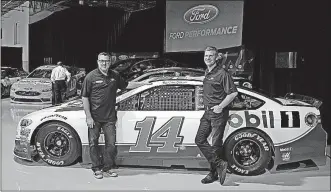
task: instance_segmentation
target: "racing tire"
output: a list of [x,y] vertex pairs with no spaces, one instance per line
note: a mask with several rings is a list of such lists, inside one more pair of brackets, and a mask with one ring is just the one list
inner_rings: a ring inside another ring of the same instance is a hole
[[72,129],[65,124],[61,122],[51,122],[53,123],[48,123],[42,126],[38,132],[36,136],[36,148],[39,155],[43,161],[50,165],[60,167],[67,166],[71,165],[76,162],[76,161],[81,154],[82,149],[79,137]]
[[224,147],[224,155],[228,162],[228,167],[230,170],[232,172],[239,175],[258,175],[263,173],[268,167],[269,162],[271,161],[272,155],[272,145],[268,138],[262,133],[256,130],[250,129],[246,130],[240,131],[230,136],[226,143]]

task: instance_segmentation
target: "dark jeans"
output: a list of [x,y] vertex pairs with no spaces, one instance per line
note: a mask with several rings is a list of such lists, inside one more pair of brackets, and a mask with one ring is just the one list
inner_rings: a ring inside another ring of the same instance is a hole
[[66,81],[64,80],[57,80],[56,82],[55,80],[54,87],[54,104],[59,104],[63,102],[62,97],[63,99],[63,96],[66,91]]
[[[90,152],[90,156],[92,163],[92,169],[93,171],[100,170],[109,171],[114,164],[115,164],[116,154],[117,154],[117,150],[115,146],[116,136],[116,129],[115,122],[95,122],[95,124],[94,128],[89,128],[88,134],[89,140]],[[101,153],[98,140],[99,142],[100,133],[101,129],[103,130],[105,141],[104,153],[102,155]]]
[[[225,159],[221,156],[223,156],[223,152],[222,148],[223,142],[222,140],[224,133],[225,128],[229,114],[229,110],[223,109],[223,111],[222,112],[218,114],[213,112],[213,110],[206,110],[203,116],[200,120],[200,125],[197,132],[195,140],[195,142],[203,154],[210,164],[211,168],[211,171],[215,171],[215,166],[219,163],[221,159]],[[207,140],[209,136],[212,132],[213,133],[211,139],[212,137],[212,144],[211,146]]]

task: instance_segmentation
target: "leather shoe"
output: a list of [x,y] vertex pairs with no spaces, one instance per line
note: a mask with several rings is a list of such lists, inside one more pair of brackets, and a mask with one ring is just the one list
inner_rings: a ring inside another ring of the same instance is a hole
[[218,178],[217,172],[209,172],[209,173],[206,177],[201,180],[201,183],[206,184],[212,183],[213,182],[219,179]]
[[228,164],[227,162],[222,160],[219,164],[218,162],[217,170],[219,177],[220,184],[223,185],[226,177],[227,170]]

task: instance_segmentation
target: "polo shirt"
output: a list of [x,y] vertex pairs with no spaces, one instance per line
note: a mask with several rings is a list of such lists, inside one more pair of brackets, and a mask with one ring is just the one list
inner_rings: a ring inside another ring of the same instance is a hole
[[110,122],[108,121],[116,122],[117,118],[117,114],[115,109],[116,101],[116,94],[118,89],[124,89],[127,87],[128,83],[120,76],[118,72],[110,70],[108,72],[108,76],[104,75],[98,68],[88,73],[84,80],[82,88],[82,94],[81,92],[82,97],[86,97],[89,99],[91,115],[94,121],[101,122]]
[[238,91],[231,76],[228,72],[219,65],[217,65],[209,72],[208,68],[205,72],[205,77],[203,81],[203,98],[204,106],[213,107],[213,106],[218,105],[224,100],[227,95]]

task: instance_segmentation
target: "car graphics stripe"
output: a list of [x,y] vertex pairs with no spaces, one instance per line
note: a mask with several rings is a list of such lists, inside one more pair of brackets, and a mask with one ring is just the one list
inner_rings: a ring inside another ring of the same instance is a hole
[[65,108],[61,108],[54,111],[57,112],[71,111],[78,111],[83,110],[83,107],[63,107]]
[[298,140],[305,136],[314,129],[319,128],[317,127],[322,125],[318,125],[313,128],[311,128],[305,132],[301,135],[297,137],[287,141],[279,143],[274,143],[274,146],[279,146],[288,144]]

